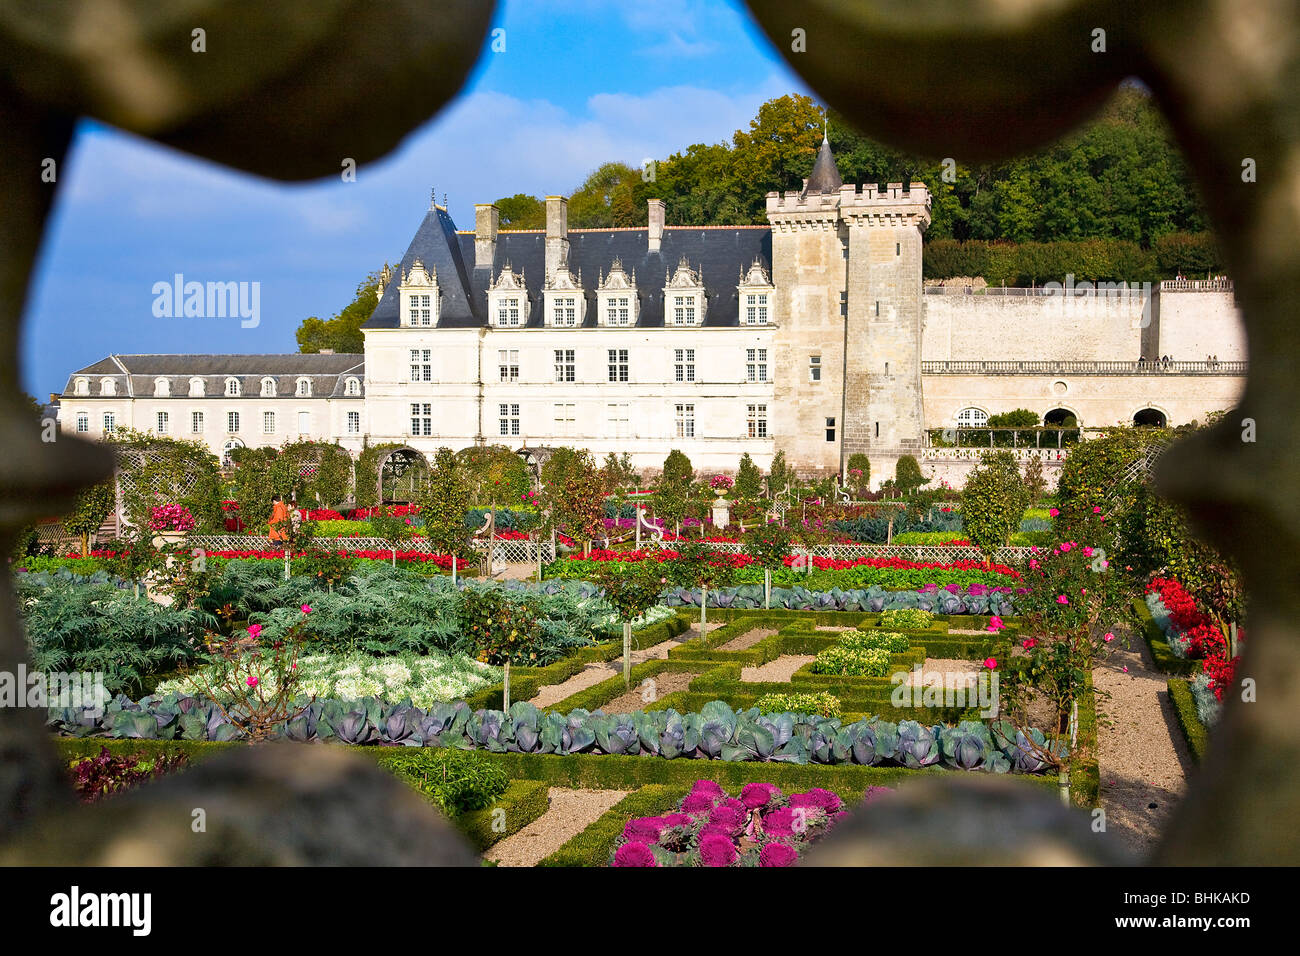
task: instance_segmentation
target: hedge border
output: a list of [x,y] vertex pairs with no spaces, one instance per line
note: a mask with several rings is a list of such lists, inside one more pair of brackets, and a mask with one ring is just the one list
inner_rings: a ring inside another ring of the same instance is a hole
[[1156,668],[1164,674],[1180,676],[1194,674],[1199,668],[1200,662],[1181,658],[1175,655],[1166,636],[1154,619],[1143,597],[1137,597],[1133,603],[1142,634],[1146,642]]
[[537,864],[541,867],[604,867],[608,865],[610,850],[631,818],[660,815],[671,811],[689,791],[689,786],[650,784],[625,797],[591,824]]
[[[506,790],[487,808],[476,811],[470,811],[449,819],[480,853],[501,840],[516,833],[545,814],[549,808],[549,785],[544,781],[522,780],[510,780]],[[505,830],[499,832],[494,829],[494,815],[498,809],[504,810]]]
[[1188,680],[1177,678],[1167,679],[1167,689],[1177,722],[1188,745],[1189,751],[1194,761],[1201,763],[1208,744],[1208,729],[1199,719],[1195,698]]

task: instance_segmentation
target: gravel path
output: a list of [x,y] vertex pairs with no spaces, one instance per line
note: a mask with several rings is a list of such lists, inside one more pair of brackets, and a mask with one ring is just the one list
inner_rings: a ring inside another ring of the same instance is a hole
[[1129,648],[1115,651],[1105,665],[1093,671],[1096,690],[1110,693],[1110,698],[1098,697],[1099,731],[1100,798],[1108,828],[1114,830],[1138,853],[1151,852],[1171,813],[1184,795],[1186,774],[1193,764],[1168,700],[1166,676],[1154,670],[1144,640],[1131,634]]
[[[643,710],[647,702],[645,695],[650,688],[634,684],[630,690],[605,704],[600,705],[600,709],[607,714],[632,713]],[[671,693],[688,690],[691,680],[698,676],[698,672],[665,672],[647,680],[653,680],[653,692],[652,701]]]
[[715,650],[728,651],[746,650],[762,640],[777,633],[776,629],[760,628],[754,628],[720,646]]
[[746,682],[790,682],[793,674],[801,667],[815,659],[815,655],[784,655],[762,665],[742,668],[741,681]]
[[[612,661],[589,664],[581,671],[558,684],[544,685],[530,702],[540,708],[549,707],[579,691],[584,690],[623,672],[621,655]],[[647,660],[667,658],[669,649],[678,645],[680,641],[673,639],[642,649],[635,649],[636,634],[631,658],[634,666]],[[698,624],[691,636],[698,636]],[[709,630],[719,625],[710,624]]]
[[496,862],[502,866],[534,866],[590,825],[627,795],[624,791],[553,788],[549,789],[550,806],[546,813],[516,833],[495,844],[485,852],[484,858]]

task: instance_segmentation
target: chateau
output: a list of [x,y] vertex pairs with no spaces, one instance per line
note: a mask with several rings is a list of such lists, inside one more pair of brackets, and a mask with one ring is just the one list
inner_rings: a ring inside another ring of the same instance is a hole
[[[843,185],[826,141],[802,190],[767,196],[768,226],[666,226],[664,202],[649,200],[648,228],[568,229],[565,197],[547,197],[545,230],[501,230],[496,206],[476,205],[474,231],[458,231],[444,207],[432,203],[397,269],[383,268],[378,306],[364,328],[364,354],[214,355],[114,355],[72,373],[60,399],[61,428],[93,437],[121,426],[206,441],[218,456],[237,446],[275,445],[301,435],[359,450],[364,442],[401,442],[427,454],[437,448],[499,443],[520,450],[572,444],[597,455],[628,452],[638,468],[657,468],[672,448],[685,450],[698,470],[733,470],[744,452],[765,468],[778,449],[803,473],[837,473],[853,452],[870,456],[873,484],[892,476],[899,455],[916,454],[928,474],[960,485],[976,453],[928,446],[925,430],[983,424],[991,414],[1025,406],[1054,424],[1072,417],[1083,427],[1127,422],[1179,424],[1234,405],[1245,381],[1245,337],[1228,281],[1176,281],[1149,288],[1092,289],[1061,276],[1064,288],[1016,289],[923,286],[923,234],[930,222],[930,196],[923,184]],[[1056,449],[1020,451],[1054,460]]]

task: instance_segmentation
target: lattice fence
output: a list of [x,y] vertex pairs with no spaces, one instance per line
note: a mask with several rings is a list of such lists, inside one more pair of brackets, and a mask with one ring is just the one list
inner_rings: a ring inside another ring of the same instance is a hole
[[[210,551],[280,551],[283,546],[281,542],[274,542],[266,536],[244,535],[192,535],[187,538],[189,546]],[[549,563],[556,558],[551,540],[534,541],[511,539],[494,541],[494,560],[509,563],[536,563],[540,547],[542,563]],[[394,546],[385,539],[370,537],[340,537],[336,538],[314,538],[312,545],[314,549],[354,552],[374,551],[387,552]],[[431,554],[436,552],[426,539],[418,538],[397,543],[397,551]],[[490,543],[485,540],[471,541],[471,548],[480,553],[486,553]]]
[[[139,495],[145,500],[156,500],[160,503],[173,502],[188,496],[202,478],[197,468],[190,468],[179,474],[174,470],[164,473],[154,471],[153,467],[175,457],[153,449],[132,447],[117,449],[117,470],[115,476],[115,514],[119,530],[131,525],[126,501],[130,496]],[[147,476],[139,474],[148,471]]]

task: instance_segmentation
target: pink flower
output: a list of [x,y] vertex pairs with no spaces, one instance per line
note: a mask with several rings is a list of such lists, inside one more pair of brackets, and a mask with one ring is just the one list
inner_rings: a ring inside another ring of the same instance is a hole
[[793,835],[795,827],[795,813],[790,807],[783,807],[768,812],[762,818],[761,823],[763,831],[770,835],[777,836],[786,836]]
[[1125,665],[1122,669],[1124,673],[1128,673],[1129,668]]
[[1106,643],[1111,643],[1114,639],[1114,633],[1109,632],[1104,635],[1103,640]]
[[1083,554],[1088,557],[1091,557],[1093,553],[1093,548],[1086,546],[1082,548]]
[[996,658],[990,657],[985,659],[984,664],[985,667],[991,670],[997,668],[997,663]]
[[681,805],[681,810],[685,813],[693,815],[710,812],[714,805],[714,800],[709,794],[700,792],[692,792],[685,797]]
[[1005,624],[999,616],[995,615],[990,618],[987,630],[994,632],[1006,628]]
[[1032,569],[1036,569],[1040,566],[1040,562],[1036,559],[1031,559],[1028,566]]
[[629,842],[623,844],[616,850],[613,865],[617,867],[652,867],[657,866],[653,853],[645,843],[639,842]]
[[783,843],[774,841],[764,845],[760,852],[759,860],[762,867],[786,867],[794,865],[798,858],[797,851],[788,845]]
[[1038,642],[1033,637],[1027,638],[1022,641],[1022,647],[1026,649],[1031,649],[1036,646]]
[[726,803],[722,803],[713,808],[709,817],[710,828],[715,827],[732,835],[740,833],[744,828],[748,818],[748,814],[743,807],[739,809]]
[[1093,514],[1102,514],[1102,509],[1098,506],[1094,506],[1092,510]]
[[250,637],[257,638],[260,634],[262,630],[262,625],[254,624],[248,627],[247,630]]
[[1049,515],[1054,518],[1060,515],[1059,510],[1055,508],[1051,508],[1049,511]]
[[1068,597],[1062,594],[1057,596],[1056,602],[1059,604],[1067,605],[1070,603]]
[[653,844],[659,841],[664,821],[656,816],[630,819],[625,826],[623,836],[626,840],[648,844]]
[[701,837],[699,846],[701,861],[705,866],[714,867],[724,867],[732,865],[735,861],[738,855],[736,848],[730,839],[718,833],[710,833]]
[[309,614],[313,611],[310,606],[304,603],[301,607],[301,611],[304,615]]
[[747,809],[756,810],[766,806],[779,791],[774,786],[764,783],[748,783],[741,789],[740,800]]
[[257,686],[259,682],[257,677],[250,675],[246,680],[246,684],[251,688]]

